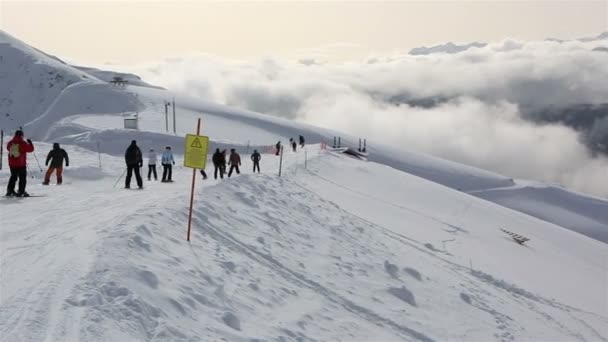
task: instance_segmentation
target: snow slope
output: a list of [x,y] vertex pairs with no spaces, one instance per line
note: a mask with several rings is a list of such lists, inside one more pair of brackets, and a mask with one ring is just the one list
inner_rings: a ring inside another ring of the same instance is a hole
[[[365,340],[388,341],[442,341],[446,340],[489,341],[608,341],[608,318],[606,290],[608,247],[600,242],[438,184],[374,163],[368,163],[319,150],[319,146],[309,146],[307,168],[303,166],[304,151],[286,153],[283,178],[276,177],[277,157],[263,154],[261,175],[250,174],[251,163],[245,160],[241,176],[222,181],[209,180],[197,183],[192,242],[185,241],[190,170],[177,167],[172,185],[146,181],[144,191],[112,188],[122,169],[122,159],[102,154],[103,170],[97,169],[98,158],[82,148],[68,146],[75,167],[66,169],[67,185],[43,187],[30,180],[29,190],[48,197],[24,199],[0,199],[2,220],[11,222],[0,231],[0,341],[342,341]],[[515,243],[498,228],[509,229],[532,239],[523,247]],[[41,144],[40,151],[51,147]]]
[[[264,149],[280,140],[285,141],[302,133],[309,143],[330,142],[334,136],[341,136],[343,144],[355,147],[357,139],[337,132],[301,124],[186,97],[147,85],[136,76],[84,67],[72,67],[55,58],[38,51],[0,31],[0,89],[5,99],[0,102],[0,111],[7,111],[8,116],[0,116],[0,127],[9,132],[23,125],[29,137],[39,140],[73,144],[116,155],[123,153],[125,143],[136,137],[145,146],[172,146],[180,153],[182,149],[182,134],[193,132],[194,121],[203,116],[203,132],[212,138],[213,146],[224,148],[235,145]],[[368,149],[372,160],[444,185],[482,197],[589,236],[607,242],[608,219],[600,213],[608,210],[608,200],[595,199],[551,186],[531,187],[522,195],[521,187],[513,179],[475,168],[425,155],[370,143]],[[167,123],[164,116],[164,102],[177,98],[176,135],[171,134],[173,123],[170,117]],[[124,117],[132,117],[139,112],[141,132],[122,130]],[[111,86],[106,82],[117,74],[140,86],[130,86],[125,89]],[[592,200],[597,210],[579,210]],[[501,188],[499,197],[492,189]],[[59,75],[59,80],[47,79]],[[528,205],[533,202],[540,205]]]
[[[321,150],[318,144],[340,134],[344,143],[353,146],[354,138],[339,133],[190,98],[146,86],[118,88],[33,49],[5,34],[0,37],[0,54],[14,66],[23,64],[26,68],[0,80],[0,89],[13,89],[10,84],[44,79],[43,72],[24,72],[44,67],[78,76],[72,84],[45,88],[30,98],[45,104],[30,112],[22,100],[11,103],[12,119],[2,120],[2,128],[10,131],[21,125],[36,144],[36,155],[40,161],[56,140],[70,152],[71,166],[65,170],[65,186],[41,186],[41,170],[30,155],[28,191],[47,197],[0,200],[0,341],[351,341],[355,340],[406,341],[472,340],[477,341],[608,341],[608,245],[563,228],[608,225],[604,214],[605,201],[569,192],[557,193],[485,171],[423,155],[369,144],[372,162],[364,162]],[[236,147],[244,157],[243,174],[229,180],[197,182],[192,242],[184,241],[191,170],[176,166],[174,183],[145,182],[144,191],[113,188],[124,168],[123,153],[130,140],[135,138],[143,150],[171,145],[181,159],[183,134],[193,132],[198,117],[203,117],[202,133],[211,136],[213,147]],[[265,152],[267,146],[301,134],[307,136],[307,150],[286,151],[282,178],[277,178],[278,157],[264,153],[261,175],[251,174],[247,152],[256,147]],[[176,134],[166,131],[163,102],[175,97],[178,104]],[[139,114],[140,131],[122,130],[122,120]],[[537,202],[517,209],[545,216],[544,221],[504,207],[532,200]],[[499,229],[505,229],[532,239],[521,247]],[[22,99],[33,90],[24,85],[15,93],[7,98]],[[0,186],[6,186],[7,169],[0,171]],[[568,208],[567,215],[549,206]],[[498,205],[474,196],[484,197],[506,206]]]

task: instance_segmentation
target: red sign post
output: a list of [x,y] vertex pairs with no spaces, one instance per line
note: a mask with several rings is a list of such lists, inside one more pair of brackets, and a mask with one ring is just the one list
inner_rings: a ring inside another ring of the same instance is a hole
[[[192,216],[193,207],[194,195],[195,186],[196,174],[196,170],[197,169],[193,168],[192,183],[190,198],[190,203],[188,219],[187,240],[188,241],[190,241],[191,230]],[[201,119],[199,118],[197,122],[197,126],[196,135],[200,135],[200,131]]]

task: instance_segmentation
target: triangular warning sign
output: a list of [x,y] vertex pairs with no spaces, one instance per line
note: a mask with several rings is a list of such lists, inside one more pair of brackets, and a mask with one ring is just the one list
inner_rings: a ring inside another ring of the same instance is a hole
[[192,148],[202,148],[202,146],[198,138],[195,138],[191,145]]

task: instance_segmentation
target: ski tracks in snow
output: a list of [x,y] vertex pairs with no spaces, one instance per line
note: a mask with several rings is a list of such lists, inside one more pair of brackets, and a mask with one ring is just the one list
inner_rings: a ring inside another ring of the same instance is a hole
[[[124,207],[134,208],[150,206],[157,197],[134,196],[134,192],[119,192],[116,188],[100,193],[89,189],[70,186],[46,188],[49,195],[43,198],[5,199],[0,205],[3,215],[11,215],[11,225],[3,228],[2,234],[1,263],[0,341],[25,341],[62,340],[67,336],[78,337],[81,310],[73,310],[66,301],[75,287],[83,281],[82,277],[93,265],[98,253],[104,253],[97,249],[107,235],[111,235],[123,219]],[[11,279],[20,279],[28,288],[12,292]]]

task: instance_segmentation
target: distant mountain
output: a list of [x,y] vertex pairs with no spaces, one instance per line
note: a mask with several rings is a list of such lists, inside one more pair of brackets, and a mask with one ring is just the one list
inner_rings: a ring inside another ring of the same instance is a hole
[[586,37],[578,39],[579,41],[586,42],[602,40],[608,40],[608,31],[605,31],[594,37]]
[[411,49],[409,52],[410,55],[426,55],[438,53],[442,53],[453,54],[465,51],[471,48],[481,48],[486,46],[488,44],[484,43],[475,42],[471,43],[462,45],[458,45],[451,42],[447,43],[430,47],[422,47]]

